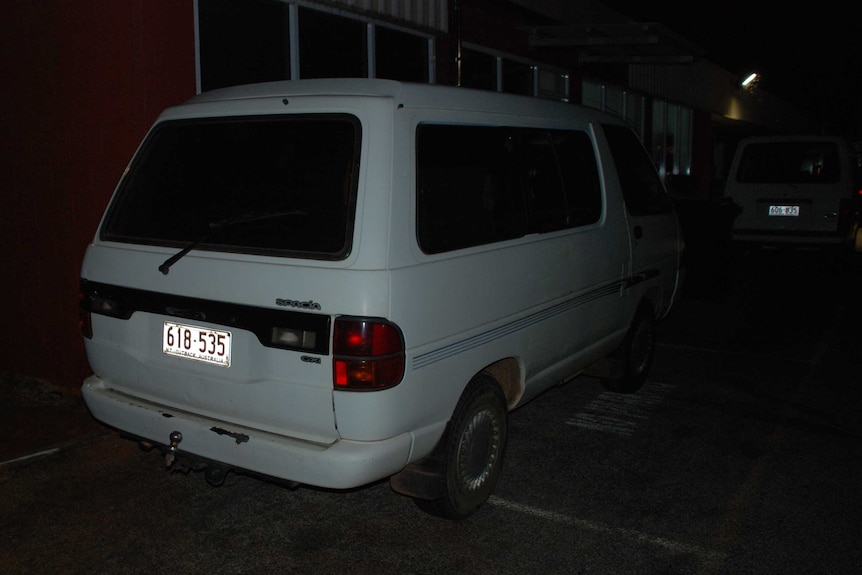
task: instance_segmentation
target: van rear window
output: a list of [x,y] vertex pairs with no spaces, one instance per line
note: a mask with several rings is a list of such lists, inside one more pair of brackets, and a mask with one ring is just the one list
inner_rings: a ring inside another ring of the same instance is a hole
[[602,200],[599,175],[592,139],[585,131],[549,130],[505,127],[424,124],[417,127],[417,234],[420,247],[426,253],[437,253],[512,239],[531,233],[544,233],[596,223],[602,215]]
[[199,249],[335,260],[346,257],[350,248],[359,156],[360,124],[352,115],[326,115],[224,118],[166,122],[153,129],[133,161],[106,216],[100,237],[104,240],[186,248],[192,242]]
[[746,146],[741,157],[736,177],[740,183],[834,183],[839,181],[841,169],[837,144],[831,142],[776,142],[772,143],[753,143]]

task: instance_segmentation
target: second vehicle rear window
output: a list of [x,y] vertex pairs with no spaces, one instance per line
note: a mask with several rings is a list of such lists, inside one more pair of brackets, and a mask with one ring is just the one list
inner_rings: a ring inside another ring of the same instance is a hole
[[773,143],[757,143],[746,146],[742,156],[736,176],[738,181],[744,183],[834,183],[840,180],[841,170],[837,146],[830,142],[777,142]]

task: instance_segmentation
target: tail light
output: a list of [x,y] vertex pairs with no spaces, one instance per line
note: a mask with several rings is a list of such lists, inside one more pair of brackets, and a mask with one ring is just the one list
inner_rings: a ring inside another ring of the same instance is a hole
[[92,313],[124,319],[128,319],[131,315],[133,310],[122,297],[113,293],[110,288],[81,279],[79,290],[79,326],[83,336],[89,339],[93,337],[91,318]]
[[87,296],[84,290],[83,281],[78,293],[79,305],[79,328],[83,337],[87,339],[92,339],[93,335],[91,317],[91,313],[88,307],[85,303]]
[[335,320],[333,352],[333,384],[335,389],[360,391],[365,390],[378,390],[392,387],[400,383],[403,377],[405,364],[403,335],[397,325],[378,319],[345,317]]

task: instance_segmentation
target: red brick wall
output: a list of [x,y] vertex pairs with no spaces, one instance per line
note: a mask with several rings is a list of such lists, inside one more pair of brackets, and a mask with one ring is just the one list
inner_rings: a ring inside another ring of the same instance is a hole
[[0,27],[4,50],[0,50],[0,279],[3,325],[0,331],[0,372],[12,372],[48,380],[67,387],[77,387],[89,372],[77,323],[77,287],[82,255],[117,181],[145,131],[163,108],[182,101],[196,93],[193,0],[15,0],[5,5]]

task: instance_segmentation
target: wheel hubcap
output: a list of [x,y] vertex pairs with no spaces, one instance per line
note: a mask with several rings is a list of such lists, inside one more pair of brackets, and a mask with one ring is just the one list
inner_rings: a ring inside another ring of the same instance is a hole
[[491,472],[498,456],[499,446],[499,429],[498,424],[492,414],[487,411],[480,411],[475,414],[465,428],[459,448],[458,467],[465,489],[472,491],[478,489],[484,484]]
[[637,373],[641,373],[646,369],[650,356],[653,343],[653,333],[648,324],[642,323],[634,336],[632,342],[632,364],[633,370]]

